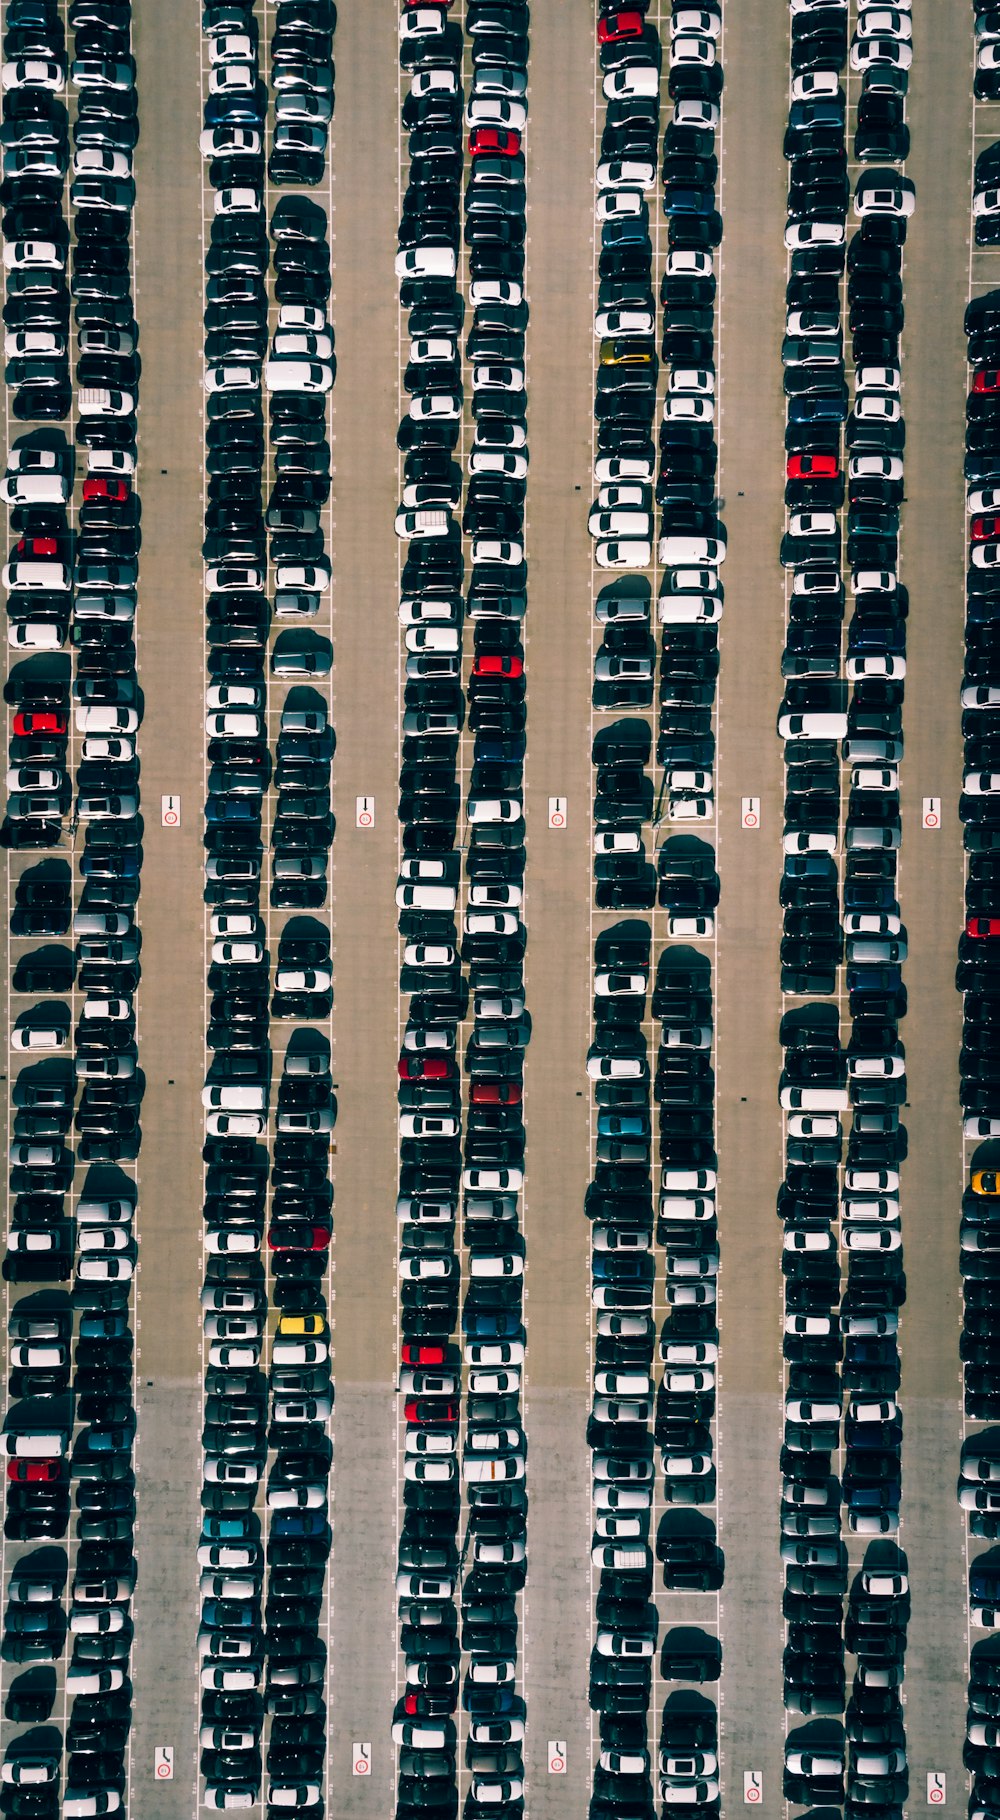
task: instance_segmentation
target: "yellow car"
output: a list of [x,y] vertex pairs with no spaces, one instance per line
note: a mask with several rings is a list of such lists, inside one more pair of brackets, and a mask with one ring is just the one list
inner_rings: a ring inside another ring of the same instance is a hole
[[973,1192],[986,1196],[1000,1196],[1000,1173],[992,1170],[974,1170],[971,1177],[971,1187]]
[[277,1334],[282,1337],[325,1337],[327,1333],[327,1322],[322,1314],[285,1314],[280,1317],[277,1328]]
[[625,338],[619,337],[602,340],[600,347],[600,365],[617,365],[652,366],[655,360],[655,347],[651,338]]

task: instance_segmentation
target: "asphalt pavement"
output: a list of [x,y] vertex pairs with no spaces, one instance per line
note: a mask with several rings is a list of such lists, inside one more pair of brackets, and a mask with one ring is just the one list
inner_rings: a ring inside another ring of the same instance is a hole
[[[529,1571],[521,1640],[533,1820],[578,1820],[587,1802],[593,1765],[587,1668],[592,1623],[590,1465],[585,1434],[590,1387],[589,1233],[582,1209],[590,1158],[592,581],[586,514],[592,491],[594,104],[593,6],[581,0],[533,7],[528,192],[527,1000],[534,1020],[525,1070]],[[399,173],[397,6],[341,7],[335,44],[339,81],[331,144],[337,382],[332,396],[336,831],[332,855],[337,1084],[334,1549],[331,1560],[329,1810],[339,1820],[391,1812],[395,1754],[388,1738],[400,1665],[394,1601],[401,1421],[397,1393],[396,1058],[399,1020],[394,892],[400,672],[396,543],[399,314],[393,273]],[[139,656],[144,821],[140,1062],[145,1074],[138,1235],[134,1807],[158,1820],[189,1820],[196,1783],[203,979],[204,642],[200,556],[203,464],[199,6],[134,9],[142,133],[136,159],[136,309],[142,330],[142,532]],[[719,1540],[727,1556],[720,1606],[724,1795],[734,1812],[745,1771],[762,1776],[763,1811],[781,1807],[781,1580],[778,1457],[782,1438],[780,1230],[773,1199],[781,1176],[778,964],[782,749],[773,732],[780,696],[785,165],[780,154],[787,106],[787,9],[757,0],[727,9],[720,205],[725,217],[720,273],[721,513],[728,527],[715,797],[721,897],[716,948],[721,1371],[718,1431]],[[967,1643],[963,1526],[953,1490],[962,1425],[956,1228],[961,1181],[955,938],[962,922],[959,689],[964,570],[962,313],[968,293],[971,27],[967,9],[915,7],[915,69],[908,104],[917,208],[905,251],[906,504],[902,572],[910,590],[900,902],[909,937],[906,1114],[911,1149],[902,1180],[908,1296],[901,1330],[905,1541],[914,1590],[907,1652],[907,1733],[913,1803],[923,1805],[926,1772],[948,1774],[949,1805],[961,1801]],[[150,1794],[156,1745],[172,1745],[175,1778]],[[695,1600],[669,1595],[670,1622],[702,1621]],[[161,797],[179,797],[179,826],[161,825]],[[355,1776],[355,1744],[371,1744],[370,1774]],[[550,1772],[550,1743],[565,1743],[565,1775]],[[941,826],[924,828],[927,797],[941,799]],[[744,798],[758,799],[755,827],[744,826]]]
[[[197,7],[134,9],[141,131],[136,153],[136,307],[143,363],[139,440],[143,517],[137,652],[144,707],[141,742],[144,831],[141,907],[143,938],[138,1057],[145,1076],[138,1232],[141,1261],[137,1295],[137,1559],[134,1738],[137,1805],[150,1802],[156,1746],[173,1747],[174,1777],[157,1785],[157,1820],[189,1815],[196,1783],[198,1570],[195,1554],[200,1523],[200,1387],[202,1234],[201,1091],[204,1075],[202,808],[204,797],[204,660],[201,544],[203,480],[202,314],[200,24]],[[163,826],[160,798],[173,796],[180,824]]]

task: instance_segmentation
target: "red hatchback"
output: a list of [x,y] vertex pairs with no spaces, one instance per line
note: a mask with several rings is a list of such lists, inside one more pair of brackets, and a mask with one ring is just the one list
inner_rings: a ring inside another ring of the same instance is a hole
[[1000,369],[994,368],[983,368],[976,371],[973,380],[972,390],[973,394],[988,394],[1000,392]]
[[971,916],[967,919],[965,930],[967,936],[980,939],[993,939],[1000,938],[1000,917]]
[[520,1083],[503,1081],[475,1080],[470,1086],[469,1099],[471,1104],[516,1105],[522,1102],[522,1087]]
[[518,656],[511,654],[496,655],[492,654],[480,654],[475,659],[472,674],[476,676],[499,675],[511,677],[522,677],[524,672],[523,660]]
[[61,1462],[57,1459],[10,1459],[7,1464],[7,1479],[19,1483],[57,1482],[61,1475]]
[[19,556],[54,557],[58,555],[59,546],[57,539],[52,537],[36,536],[25,536],[20,539],[15,547],[15,553]]
[[607,44],[643,36],[645,22],[641,12],[633,10],[624,10],[611,13],[598,21],[598,44]]
[[468,149],[471,156],[491,155],[512,156],[517,155],[521,149],[521,136],[518,131],[493,127],[476,127],[469,136]]
[[456,1424],[459,1419],[459,1404],[437,1398],[410,1398],[405,1401],[404,1412],[406,1421],[415,1424],[426,1423],[448,1425]]
[[405,1053],[400,1058],[398,1064],[398,1075],[401,1080],[436,1079],[449,1079],[456,1073],[454,1064],[446,1057]]
[[837,457],[821,454],[797,454],[788,457],[786,463],[786,479],[836,479],[839,473]]
[[69,718],[65,711],[64,710],[19,711],[15,716],[13,723],[13,732],[16,737],[27,737],[46,733],[64,735],[68,732]]
[[130,495],[130,482],[121,479],[95,477],[86,479],[83,485],[83,502],[100,499],[122,502]]
[[409,1341],[402,1344],[401,1351],[401,1359],[403,1364],[414,1366],[441,1365],[445,1363],[448,1349],[442,1344],[424,1344]]
[[970,540],[975,543],[994,540],[1000,536],[1000,516],[990,514],[972,517],[970,528]]

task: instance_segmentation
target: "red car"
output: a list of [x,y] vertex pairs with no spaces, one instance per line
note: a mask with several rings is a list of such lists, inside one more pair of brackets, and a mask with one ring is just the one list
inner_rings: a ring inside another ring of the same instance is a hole
[[491,155],[514,156],[521,151],[521,136],[518,131],[492,127],[476,127],[470,134],[468,148],[470,155],[474,157],[487,154]]
[[1000,391],[1000,369],[994,368],[981,368],[974,374],[972,390],[973,394],[988,394]]
[[14,716],[13,733],[16,737],[27,737],[46,733],[64,735],[68,732],[69,718],[64,710],[42,710],[40,711],[20,711]]
[[436,1079],[449,1079],[456,1073],[454,1063],[447,1057],[405,1053],[400,1058],[398,1064],[398,1075],[401,1080]]
[[611,13],[598,21],[598,44],[608,44],[642,36],[644,31],[644,18],[641,12],[633,10],[625,10]]
[[303,1252],[318,1252],[326,1249],[330,1245],[331,1235],[325,1228],[312,1226],[305,1222],[290,1221],[272,1225],[268,1232],[268,1247],[273,1251],[293,1250]]
[[447,1348],[440,1344],[423,1344],[419,1342],[403,1342],[401,1349],[401,1359],[404,1364],[415,1366],[441,1365],[446,1362]]
[[44,1482],[55,1482],[61,1477],[61,1462],[57,1459],[15,1459],[7,1461],[7,1479],[19,1483]]
[[829,455],[798,454],[789,456],[786,462],[786,479],[836,479],[839,472],[837,458]]
[[440,1398],[408,1398],[404,1405],[404,1414],[407,1422],[415,1424],[427,1423],[452,1425],[458,1423],[460,1410],[458,1404]]
[[990,514],[976,516],[972,518],[970,526],[970,538],[974,543],[994,540],[1000,536],[1000,516]]
[[993,939],[1000,938],[1000,917],[970,916],[966,921],[965,932],[969,937]]
[[122,502],[129,496],[131,488],[129,480],[111,479],[93,476],[85,481],[83,487],[83,502],[100,499]]
[[518,1105],[522,1101],[522,1087],[520,1083],[483,1080],[474,1080],[471,1085],[469,1095],[470,1104]]
[[472,674],[477,676],[500,675],[511,677],[522,677],[524,672],[523,660],[518,656],[510,654],[499,655],[481,654],[475,658]]
[[59,547],[58,542],[55,538],[38,536],[27,536],[21,538],[15,547],[15,553],[19,556],[52,557],[57,556]]

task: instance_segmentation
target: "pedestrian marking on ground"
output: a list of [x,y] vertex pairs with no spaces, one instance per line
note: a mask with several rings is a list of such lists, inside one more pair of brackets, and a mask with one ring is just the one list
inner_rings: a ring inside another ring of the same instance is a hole
[[548,824],[551,829],[564,829],[567,821],[567,798],[556,796],[548,798]]
[[375,797],[366,795],[356,797],[356,827],[360,829],[369,829],[375,826]]
[[161,795],[161,822],[164,827],[179,827],[181,823],[181,800],[180,795]]
[[741,798],[741,824],[743,828],[752,830],[759,828],[761,816],[760,798],[750,796]]
[[922,805],[922,828],[933,830],[941,827],[941,799],[936,797],[924,797]]

